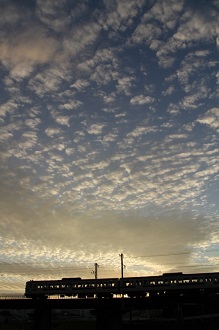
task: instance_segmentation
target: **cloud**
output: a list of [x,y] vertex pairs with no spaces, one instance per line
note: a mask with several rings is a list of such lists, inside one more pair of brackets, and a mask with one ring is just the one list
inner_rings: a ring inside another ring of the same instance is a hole
[[[145,43],[149,45],[150,49],[155,51],[160,65],[165,68],[171,67],[176,63],[175,55],[178,50],[188,48],[200,41],[209,42],[218,38],[218,19],[217,10],[210,4],[204,2],[199,7],[182,1],[175,3],[175,1],[169,1],[167,6],[165,1],[159,1],[154,3],[150,10],[146,11],[139,24],[136,28],[130,39],[132,43],[137,44]],[[184,6],[186,6],[186,10],[182,10]]]
[[[43,278],[54,277],[57,265],[57,276],[73,275],[88,277],[95,262],[101,263],[106,272],[100,267],[104,276],[120,276],[120,266],[119,253],[125,253],[126,275],[156,274],[171,270],[189,270],[193,263],[200,270],[199,263],[204,260],[208,265],[212,262],[216,270],[215,259],[206,257],[204,249],[219,244],[217,218],[217,158],[218,154],[217,135],[218,130],[217,83],[217,57],[218,19],[216,2],[202,1],[196,6],[194,1],[177,1],[104,0],[101,5],[91,5],[88,0],[79,2],[64,0],[26,2],[21,6],[15,1],[4,1],[0,15],[0,53],[2,88],[0,111],[0,170],[1,238],[0,242],[4,268],[7,272],[5,287],[10,283],[19,283],[20,288],[29,277]],[[161,255],[153,258],[138,258],[138,256]],[[73,264],[74,268],[72,275],[69,269]],[[48,264],[52,272],[45,270]]]
[[142,20],[142,23],[138,25],[132,36],[132,41],[135,43],[139,44],[143,42],[150,44],[151,44],[152,49],[153,47],[154,49],[156,44],[156,49],[159,44],[158,40],[157,43],[155,41],[160,38],[162,34],[162,30],[157,26],[154,26],[154,24],[149,23],[146,21]]
[[175,87],[172,85],[173,86],[169,86],[166,91],[164,91],[161,93],[165,96],[173,94],[175,90]]
[[13,30],[14,25],[19,25],[23,20],[28,18],[31,17],[31,9],[26,6],[21,7],[16,4],[15,2],[11,1],[4,1],[6,2],[2,2],[1,7],[0,20],[0,24],[1,28],[2,28],[6,27],[8,31]]
[[[139,0],[135,1],[131,0],[127,3],[126,1],[122,0],[120,1],[113,1],[112,4],[108,1],[104,1],[107,10],[101,15],[100,14],[99,22],[103,29],[106,30],[120,31],[124,32],[127,28],[131,27],[133,23],[133,18],[135,18],[140,10],[142,5],[143,5],[143,1]],[[114,35],[114,37],[118,34],[112,34],[112,38]]]
[[66,148],[66,150],[65,151],[67,155],[70,155],[74,153],[74,148]]
[[158,1],[153,4],[149,10],[145,12],[141,19],[140,23],[135,30],[131,38],[132,42],[139,44],[143,42],[149,45],[150,49],[157,51],[156,55],[157,55],[160,61],[164,67],[170,67],[174,63],[174,59],[170,55],[163,57],[163,50],[164,38],[166,42],[169,31],[173,31],[177,25],[182,11],[183,5],[183,1],[178,1],[176,4],[175,1],[169,1],[167,6],[165,1]]
[[104,103],[109,104],[115,101],[117,97],[116,93],[114,92],[111,93],[107,95],[104,95],[103,97]]
[[57,1],[50,2],[52,1],[44,1],[38,0],[36,4],[36,13],[37,17],[41,20],[42,23],[48,26],[57,32],[62,32],[66,30],[70,26],[71,22],[71,17],[65,9],[67,6],[67,1],[63,0]]
[[218,34],[218,20],[216,11],[210,6],[206,5],[201,9],[197,6],[187,8],[187,11],[184,12],[179,21],[179,25],[173,36],[169,38],[166,42],[162,42],[155,44],[156,54],[159,60],[160,65],[167,68],[172,66],[175,62],[175,54],[181,49],[189,49],[199,41],[206,42],[213,42],[216,38]]
[[120,93],[123,92],[127,95],[131,95],[131,94],[130,90],[133,85],[134,77],[131,77],[127,76],[125,77],[119,78],[118,80],[117,89]]
[[75,27],[74,29],[68,31],[68,34],[63,38],[63,42],[62,42],[65,53],[66,52],[66,50],[69,55],[69,56],[74,57],[79,54],[83,51],[90,45],[91,45],[97,40],[100,30],[100,29],[99,25],[94,22],[90,22],[90,23],[82,25],[82,26]]
[[[209,72],[211,67],[207,61],[208,58],[210,62],[210,56],[209,52],[204,52],[206,51],[201,52],[195,51],[197,52],[189,52],[185,57],[183,61],[181,62],[180,67],[177,71],[177,76],[180,82],[185,88],[186,91],[189,91],[188,86],[191,88],[195,81],[198,83],[199,87],[206,84],[207,83],[207,79],[209,79],[209,73],[206,76],[205,82],[200,76],[200,72],[204,73],[207,68]],[[197,77],[197,72],[199,72],[199,74]],[[194,80],[195,75],[196,76],[196,80]]]
[[5,130],[1,129],[0,132],[0,139],[3,143],[7,141],[13,137],[13,134],[4,129]]
[[97,49],[97,50],[94,55],[84,62],[81,62],[78,66],[79,71],[82,72],[88,72],[86,73],[90,75],[91,82],[95,82],[100,85],[104,84],[105,85],[109,83],[111,81],[117,80],[119,77],[118,66],[118,60],[116,54],[113,49],[109,48]]
[[31,62],[31,60],[28,64],[28,60],[17,64],[10,72],[10,77],[18,81],[28,77],[31,73],[33,70],[33,66]]
[[91,75],[91,80],[96,82],[98,84],[102,85],[102,84],[106,85],[115,80],[118,79],[118,72],[114,70],[114,69],[113,65],[109,64],[105,65],[103,64],[101,64],[96,67],[94,72]]
[[59,108],[65,110],[74,110],[80,108],[83,104],[84,103],[78,100],[72,99],[74,100],[69,100],[67,103],[65,100],[64,104],[60,105]]
[[55,118],[56,122],[59,124],[70,127],[70,117],[66,116],[57,115]]
[[50,127],[46,129],[45,132],[48,136],[53,136],[59,134],[61,132],[59,128],[54,128]]
[[193,6],[188,4],[187,11],[182,15],[181,19],[181,23],[178,29],[176,34],[174,36],[175,39],[187,43],[197,42],[199,40],[209,40],[213,37],[215,39],[218,35],[218,16],[216,11],[214,7],[210,3],[210,6],[207,2],[203,2],[201,6]]
[[[143,135],[141,134],[147,134],[148,132],[148,127],[143,127],[143,126],[141,127],[136,127],[133,131],[128,134],[128,136],[138,137]],[[150,131],[151,133],[151,130]]]
[[208,125],[214,130],[219,131],[219,108],[213,108],[209,110],[204,114],[199,116],[199,119],[198,117],[197,122],[200,122],[198,123]]
[[[27,76],[28,72],[30,73],[32,70],[30,65],[46,64],[54,60],[57,52],[60,46],[59,41],[58,41],[52,37],[46,36],[45,32],[40,28],[30,25],[29,29],[19,32],[15,34],[8,35],[3,38],[0,47],[0,59],[4,64],[6,66],[10,68],[14,68],[12,74],[19,70],[20,75]],[[25,62],[29,63],[29,68]],[[23,72],[20,71],[23,66]],[[13,67],[17,66],[17,70]]]
[[154,98],[153,98],[149,96],[141,95],[137,95],[139,96],[136,96],[132,98],[131,97],[130,103],[133,105],[140,105],[153,103],[155,101]]
[[18,107],[18,104],[12,99],[8,101],[7,102],[0,106],[0,112],[1,116],[5,117],[7,113],[13,114]]
[[[160,216],[156,219],[152,216],[140,216],[137,211],[129,215],[124,215],[111,212],[99,212],[96,204],[96,212],[91,210],[85,215],[76,214],[72,215],[65,206],[56,208],[53,199],[41,199],[27,189],[15,185],[14,194],[10,194],[9,187],[4,184],[1,190],[2,215],[5,225],[10,224],[10,234],[1,222],[1,232],[6,240],[3,251],[7,257],[8,262],[13,263],[16,270],[16,264],[22,261],[26,266],[22,267],[26,269],[29,263],[35,262],[36,267],[44,266],[49,263],[68,265],[73,263],[85,265],[92,260],[98,261],[109,267],[116,267],[118,260],[114,260],[119,251],[126,251],[127,259],[132,256],[175,253],[185,251],[190,251],[198,245],[209,241],[214,229],[205,231],[205,219],[186,213],[176,211],[171,214]],[[186,255],[166,257],[165,262],[162,256],[148,262],[148,267],[157,272],[157,265],[162,265],[171,261],[177,264],[186,260]],[[130,269],[135,261],[130,260]],[[138,262],[143,265],[146,261],[142,260]],[[82,259],[85,252],[87,257]],[[13,209],[9,206],[13,203]],[[120,198],[116,200],[119,204]],[[77,198],[74,203],[77,205]],[[45,183],[49,180],[45,178]],[[171,245],[169,240],[171,235]],[[38,276],[36,272],[34,277]],[[22,232],[22,240],[20,235]]]
[[89,128],[88,126],[87,130],[89,134],[93,134],[97,135],[102,134],[103,129],[105,125],[105,124],[98,123],[96,124],[92,124]]
[[35,129],[41,122],[41,119],[37,118],[29,118],[31,119],[27,119],[26,118],[25,123],[29,128]]
[[89,81],[84,79],[78,79],[75,83],[70,86],[70,87],[75,88],[79,91],[83,91],[87,87],[90,85]]
[[30,131],[26,131],[26,132],[22,134],[21,139],[18,145],[19,145],[20,148],[25,150],[26,149],[33,148],[36,144],[38,141],[38,137],[36,132]]
[[28,83],[28,88],[32,91],[33,91],[38,95],[42,97],[44,94],[49,92],[51,93],[59,90],[60,86],[63,81],[63,77],[59,74],[59,72],[52,70],[45,71],[42,73],[38,72],[35,76],[36,77],[31,78]]
[[163,0],[164,1],[159,1],[154,4],[151,9],[147,14],[143,17],[148,19],[148,20],[152,18],[154,19],[161,24],[162,24],[163,29],[172,30],[176,27],[177,23],[178,20],[182,13],[182,10],[184,5],[184,1],[181,0],[176,3],[174,0],[169,1],[167,6],[165,1]]

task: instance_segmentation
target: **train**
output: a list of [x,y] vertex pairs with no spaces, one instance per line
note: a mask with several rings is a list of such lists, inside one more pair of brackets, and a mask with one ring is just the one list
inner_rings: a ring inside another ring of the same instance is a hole
[[176,273],[165,273],[162,275],[155,276],[135,277],[111,278],[91,279],[83,279],[79,277],[73,278],[63,278],[60,280],[45,280],[35,281],[33,280],[26,282],[25,295],[28,298],[47,298],[54,295],[62,297],[83,298],[111,298],[121,296],[132,298],[140,298],[157,295],[170,295],[199,294],[203,294],[214,293],[219,294],[219,272],[209,273],[205,273],[183,274],[181,271]]

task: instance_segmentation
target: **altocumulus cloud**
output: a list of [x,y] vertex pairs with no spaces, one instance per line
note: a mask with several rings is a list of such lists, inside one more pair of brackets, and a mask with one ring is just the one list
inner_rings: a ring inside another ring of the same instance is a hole
[[101,276],[119,276],[119,253],[124,252],[127,275],[143,275],[159,273],[166,271],[189,271],[218,270],[216,253],[209,256],[207,250],[219,250],[218,225],[218,157],[218,17],[219,7],[217,1],[164,1],[124,0],[87,2],[83,1],[27,1],[22,3],[10,0],[2,2],[0,17],[0,74],[1,80],[0,113],[0,135],[1,259],[3,274],[1,278],[5,291],[22,290],[26,279],[73,276],[91,277],[90,269],[96,261],[100,264]]

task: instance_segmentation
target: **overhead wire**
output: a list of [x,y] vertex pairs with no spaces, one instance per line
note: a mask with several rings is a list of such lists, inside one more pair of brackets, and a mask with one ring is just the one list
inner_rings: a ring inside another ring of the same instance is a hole
[[[69,265],[64,265],[58,264],[52,266],[48,269],[48,263],[45,267],[41,265],[32,264],[26,264],[23,268],[23,265],[18,263],[12,264],[8,263],[4,264],[5,268],[3,266],[0,274],[2,275],[7,273],[8,274],[26,275],[30,276],[32,274],[38,275],[45,274],[49,274],[53,275],[55,271],[55,273],[61,274],[66,273],[66,277],[70,273],[80,273],[82,276],[88,273],[92,272],[93,268],[92,269],[90,262],[88,267],[82,266],[75,266],[73,267]],[[137,256],[125,256],[126,259],[133,258],[150,258],[163,257],[183,255],[187,255],[197,252],[195,251],[191,251],[187,252],[181,252],[164,254],[160,254]],[[165,263],[165,265],[169,265],[174,264],[175,266],[180,265],[187,268],[210,267],[214,267],[219,265],[218,263],[212,264],[200,264],[190,265],[182,263],[177,262],[173,263]],[[99,272],[103,274],[110,274],[119,272],[119,266],[112,268],[108,266],[103,265],[103,267],[100,263],[100,268]],[[212,250],[197,251],[202,253],[217,252],[219,251],[219,249],[210,249]],[[117,260],[115,257],[113,260]]]
[[169,256],[184,255],[191,254],[191,252],[182,252],[180,253],[175,253],[163,254],[155,255],[139,256],[131,256],[128,258],[146,258],[161,257]]

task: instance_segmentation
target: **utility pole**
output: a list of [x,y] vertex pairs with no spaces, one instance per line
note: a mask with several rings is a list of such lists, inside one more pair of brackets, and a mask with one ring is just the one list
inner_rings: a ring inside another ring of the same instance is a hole
[[93,265],[95,266],[95,270],[90,273],[94,274],[96,280],[98,277],[98,269],[99,265],[96,263]]
[[122,253],[120,254],[119,255],[121,259],[121,278],[123,278],[123,273],[124,267],[123,260],[124,256]]
[[99,278],[98,277],[98,273],[97,275],[98,272],[98,268],[99,266],[96,262],[95,264],[95,279]]

